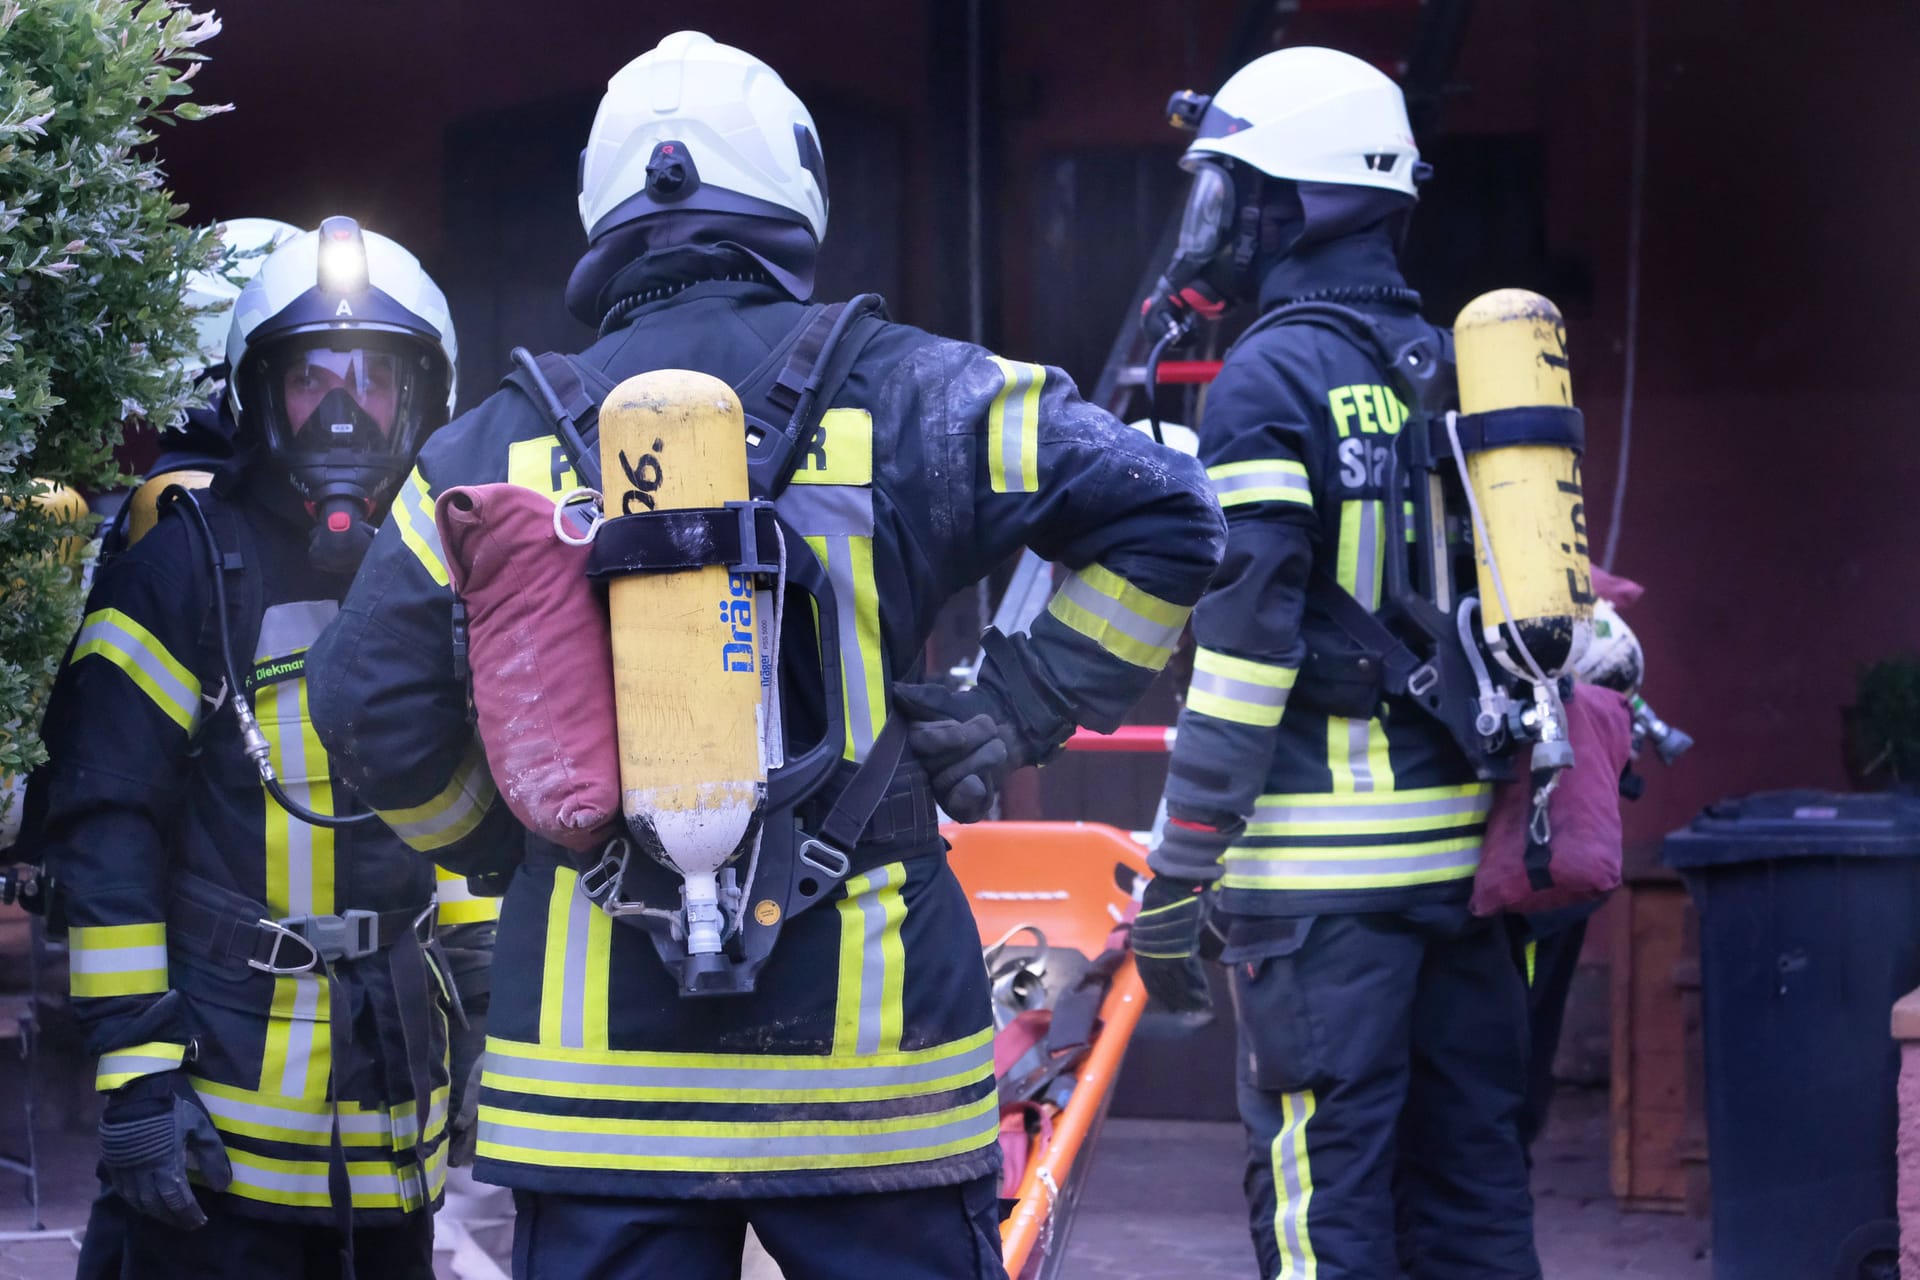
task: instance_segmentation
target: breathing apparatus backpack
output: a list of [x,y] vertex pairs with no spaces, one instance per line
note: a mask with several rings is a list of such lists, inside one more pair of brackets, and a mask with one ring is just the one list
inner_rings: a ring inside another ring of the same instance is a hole
[[[697,895],[694,877],[654,851],[654,857],[687,877],[678,907],[631,896],[640,877],[628,875],[634,842],[616,838],[581,876],[580,891],[616,919],[646,932],[686,996],[750,993],[788,918],[826,898],[852,872],[851,852],[889,792],[906,741],[898,718],[890,718],[858,766],[843,763],[846,736],[838,627],[833,588],[822,564],[774,510],[833,398],[866,344],[884,324],[884,303],[869,293],[842,304],[810,306],[784,343],[785,360],[736,390],[744,421],[749,500],[705,508],[612,513],[593,524],[585,577],[617,587],[621,578],[723,567],[734,584],[755,583],[749,598],[796,592],[813,602],[825,729],[818,741],[795,753],[780,752],[765,773],[764,797],[736,855],[749,863],[744,884],[730,859]],[[545,412],[584,487],[606,493],[596,452],[601,404],[616,388],[604,373],[567,356],[516,351],[516,371],[506,380]],[[803,829],[801,808],[817,812],[838,787],[824,818]],[[777,708],[768,709],[764,732],[779,733]],[[767,664],[761,677],[777,689],[780,673]]]
[[[1584,428],[1566,390],[1564,342],[1558,313],[1546,299],[1510,289],[1482,297],[1463,310],[1457,330],[1507,329],[1505,348],[1482,354],[1488,343],[1476,332],[1476,360],[1512,365],[1516,353],[1557,374],[1558,394],[1549,399],[1535,387],[1520,388],[1516,402],[1463,413],[1455,407],[1460,375],[1454,335],[1415,318],[1394,322],[1328,301],[1306,301],[1276,308],[1251,325],[1235,344],[1281,324],[1308,324],[1349,342],[1386,370],[1409,415],[1387,456],[1384,577],[1380,609],[1370,609],[1316,565],[1308,590],[1303,630],[1307,648],[1292,700],[1328,715],[1368,719],[1386,696],[1404,696],[1444,727],[1482,780],[1511,780],[1520,744],[1533,743],[1534,782],[1547,791],[1556,773],[1571,764],[1560,684],[1585,643],[1593,603],[1578,468]],[[1536,534],[1558,518],[1567,526],[1555,539],[1488,536],[1486,483],[1474,470],[1501,453],[1514,465],[1531,468],[1528,485],[1502,485],[1528,504]],[[1537,499],[1542,487],[1562,510],[1543,513]],[[1525,611],[1516,616],[1508,607],[1517,595]],[[1475,387],[1497,380],[1482,374]],[[1472,615],[1484,619],[1476,636]]]

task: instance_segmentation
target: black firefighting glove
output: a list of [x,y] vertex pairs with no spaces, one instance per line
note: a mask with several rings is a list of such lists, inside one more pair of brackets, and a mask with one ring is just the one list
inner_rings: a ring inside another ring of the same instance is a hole
[[180,1231],[202,1227],[208,1219],[195,1198],[188,1176],[189,1168],[199,1173],[201,1182],[216,1192],[231,1184],[231,1168],[222,1141],[183,1073],[177,1070],[145,1075],[109,1094],[99,1126],[102,1172],[116,1194],[133,1209]]
[[1008,638],[990,627],[982,637],[986,657],[976,687],[960,692],[938,684],[894,684],[894,705],[908,721],[908,747],[927,772],[935,799],[950,817],[967,824],[987,816],[1005,778],[1023,765],[1043,763],[1055,754],[1075,728],[1067,706],[1036,668],[1022,637]]
[[987,816],[1006,776],[1029,761],[1020,735],[994,696],[980,687],[959,692],[934,684],[897,684],[893,686],[894,705],[908,721],[908,747],[927,771],[934,797],[944,811],[958,822],[971,823]]
[[1156,875],[1145,888],[1141,909],[1131,928],[1131,945],[1143,985],[1154,1003],[1173,1013],[1204,1015],[1212,1013],[1213,1005],[1202,955],[1208,912],[1208,882]]

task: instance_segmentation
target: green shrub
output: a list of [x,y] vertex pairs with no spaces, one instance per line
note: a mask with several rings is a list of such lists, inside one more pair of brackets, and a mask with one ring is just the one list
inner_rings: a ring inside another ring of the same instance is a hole
[[77,620],[77,576],[49,559],[61,538],[83,531],[37,508],[30,499],[40,478],[95,490],[118,480],[111,454],[131,416],[166,425],[177,420],[188,401],[193,317],[180,297],[179,272],[206,263],[213,238],[184,227],[153,152],[154,128],[226,110],[188,102],[201,44],[220,30],[216,19],[165,0],[0,0],[0,776],[21,774],[43,755],[35,732],[46,688]]

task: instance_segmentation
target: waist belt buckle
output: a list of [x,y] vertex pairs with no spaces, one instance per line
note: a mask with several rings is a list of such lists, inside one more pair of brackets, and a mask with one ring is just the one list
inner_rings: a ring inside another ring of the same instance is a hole
[[280,925],[303,939],[322,961],[329,963],[363,958],[379,950],[379,913],[366,909],[350,909],[335,915],[313,915],[283,919]]

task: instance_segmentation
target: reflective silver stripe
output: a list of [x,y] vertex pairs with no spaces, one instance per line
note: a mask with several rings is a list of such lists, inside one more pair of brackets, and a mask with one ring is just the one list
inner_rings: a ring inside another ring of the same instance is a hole
[[1276,712],[1282,711],[1288,700],[1290,688],[1258,684],[1203,670],[1196,666],[1189,688],[1224,699],[1270,709]]
[[858,599],[850,537],[829,537],[827,571],[834,588],[836,616],[841,657],[843,691],[846,704],[846,730],[856,762],[864,759],[875,737],[867,669],[868,657],[861,642],[857,605]]
[[[394,1149],[403,1149],[413,1146],[417,1140],[419,1123],[417,1109],[411,1101],[397,1106],[392,1119],[391,1138]],[[435,1091],[429,1106],[427,1120],[427,1135],[430,1139],[437,1136],[444,1125],[448,1109],[448,1090],[444,1087]]]
[[903,870],[897,863],[878,868],[868,874],[869,891],[861,894],[857,901],[862,920],[864,943],[862,954],[862,984],[856,1052],[863,1055],[879,1053],[881,1044],[883,1009],[886,998],[886,963],[882,942],[886,929],[886,911],[881,891],[895,882],[895,876],[904,879]]
[[1382,579],[1380,559],[1381,504],[1376,501],[1366,501],[1359,504],[1356,561],[1356,597],[1371,610],[1377,610],[1380,604]]
[[1361,823],[1407,819],[1458,818],[1468,820],[1484,817],[1491,807],[1491,792],[1481,792],[1464,796],[1395,802],[1390,800],[1354,805],[1326,804],[1263,803],[1258,804],[1250,820],[1254,823],[1291,824]]
[[117,665],[130,664],[145,679],[145,690],[158,701],[164,699],[168,705],[161,707],[172,719],[189,729],[197,720],[200,707],[201,688],[197,681],[183,678],[148,646],[159,646],[159,641],[148,633],[139,634],[116,619],[123,616],[116,610],[102,610],[90,616],[75,639],[75,661],[91,652],[100,652]]
[[[790,485],[776,501],[776,512],[804,536],[872,537],[874,533],[872,490],[865,486],[841,485]],[[788,555],[796,549],[788,547]]]
[[[482,820],[498,794],[480,743],[474,740],[446,786],[433,798],[413,808],[378,811],[383,822],[408,846],[424,853],[441,849],[470,833]],[[439,880],[443,888],[453,881],[465,888],[464,877],[443,877]]]
[[[278,730],[267,734],[279,751],[279,767],[282,784],[295,801],[310,808],[313,802],[311,779],[328,777],[328,764],[324,757],[318,761],[309,758],[305,715],[306,687],[304,679],[283,684],[263,720],[270,718]],[[289,915],[312,915],[317,909],[314,900],[315,827],[288,814],[285,819],[287,862],[287,911]]]
[[424,478],[416,468],[400,486],[395,498],[394,513],[404,541],[437,584],[444,586],[449,582],[444,549],[434,516],[434,501],[429,492]]
[[[871,1132],[872,1121],[845,1121],[846,1131],[783,1133],[779,1122],[752,1123],[690,1122],[701,1131],[696,1134],[675,1133],[676,1122],[642,1123],[591,1131],[551,1130],[535,1127],[543,1117],[482,1106],[479,1128],[480,1143],[583,1156],[642,1154],[649,1157],[768,1161],[906,1152],[960,1142],[998,1126],[994,1111],[969,1107],[945,1120],[920,1127]],[[524,1116],[531,1124],[511,1124],[498,1116]]]
[[701,1090],[811,1093],[823,1090],[878,1091],[934,1085],[958,1077],[970,1080],[991,1074],[994,1053],[990,1038],[981,1035],[976,1043],[956,1042],[949,1053],[901,1064],[850,1064],[797,1067],[788,1065],[753,1066],[744,1064],[745,1055],[734,1055],[710,1065],[702,1065],[694,1055],[636,1054],[632,1057],[667,1059],[659,1062],[558,1061],[519,1053],[514,1041],[488,1040],[486,1073],[515,1079],[514,1091],[539,1093],[518,1083],[581,1086],[623,1090]]
[[997,411],[1000,417],[1000,460],[1003,484],[993,487],[1002,492],[1031,492],[1037,490],[1037,477],[1027,475],[1023,457],[1027,432],[1037,426],[1025,420],[1026,395],[1045,372],[1040,366],[996,360],[1006,384],[993,403],[991,411]]
[[306,650],[338,615],[340,605],[331,599],[282,603],[268,607],[263,615],[254,657],[256,662],[272,658],[284,658]]
[[171,1054],[157,1054],[133,1052],[110,1052],[101,1056],[97,1066],[97,1076],[135,1077],[178,1068],[184,1059],[184,1047],[176,1047]]
[[1369,757],[1371,721],[1363,719],[1352,719],[1347,722],[1348,763],[1353,779],[1354,792],[1373,792],[1376,785]]
[[[278,1106],[268,1102],[243,1100],[221,1092],[218,1086],[211,1088],[195,1080],[195,1093],[219,1128],[243,1124],[296,1132],[323,1146],[330,1142],[333,1116],[329,1109],[297,1109],[291,1106]],[[393,1130],[386,1116],[376,1111],[348,1111],[343,1108],[338,1118],[342,1136],[370,1138],[383,1145],[390,1145]]]
[[[315,1045],[315,1021],[318,1017],[325,979],[315,975],[301,975],[280,980],[293,982],[293,1017],[287,1020],[287,1055],[282,1074],[281,1091],[289,1097],[305,1096]],[[292,822],[291,827],[306,825]]]
[[1174,623],[1156,622],[1130,609],[1125,602],[1101,592],[1076,573],[1068,578],[1056,595],[1094,615],[1134,641],[1156,650],[1168,650],[1177,644],[1185,624],[1184,619]]
[[1210,483],[1222,506],[1233,505],[1232,495],[1254,490],[1283,490],[1300,493],[1302,500],[1310,500],[1310,487],[1308,479],[1303,473],[1289,469],[1274,467],[1228,475],[1217,475],[1209,471]]
[[597,908],[583,893],[567,894],[567,929],[565,950],[563,954],[562,999],[560,1010],[560,1046],[570,1048],[584,1048],[591,919]]
[[1239,848],[1229,853],[1227,867],[1230,876],[1240,878],[1319,878],[1336,879],[1360,876],[1395,876],[1437,871],[1472,872],[1480,858],[1480,843],[1475,839],[1468,848],[1409,856],[1385,856],[1330,859],[1307,856],[1303,853],[1278,859],[1241,855],[1267,853],[1264,849]]
[[1305,1127],[1315,1111],[1315,1095],[1310,1091],[1280,1094],[1282,1122],[1270,1148],[1277,1200],[1274,1230],[1281,1260],[1277,1280],[1306,1280],[1317,1273],[1316,1259],[1308,1235],[1308,1214],[1313,1188]]
[[69,953],[69,973],[77,975],[94,975],[110,973],[165,971],[169,962],[165,944],[154,945],[115,947],[71,947]]

